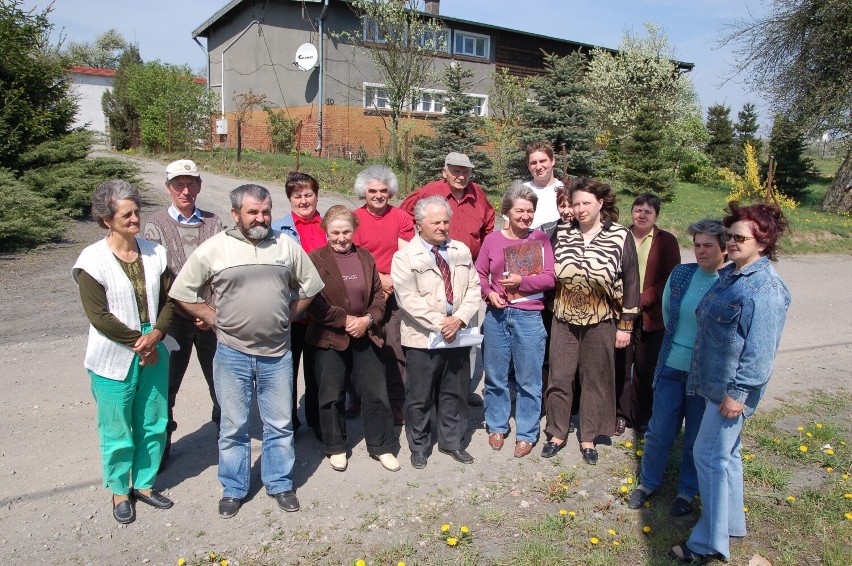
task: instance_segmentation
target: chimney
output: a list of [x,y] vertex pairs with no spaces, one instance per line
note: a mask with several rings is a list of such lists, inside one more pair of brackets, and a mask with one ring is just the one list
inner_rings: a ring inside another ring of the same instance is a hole
[[439,8],[440,0],[425,0],[425,12],[432,15],[437,16],[439,15]]

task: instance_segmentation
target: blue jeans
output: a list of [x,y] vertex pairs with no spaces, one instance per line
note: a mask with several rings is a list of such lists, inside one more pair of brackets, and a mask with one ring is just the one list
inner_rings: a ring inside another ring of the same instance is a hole
[[729,536],[741,537],[746,535],[746,528],[743,498],[743,472],[741,456],[741,432],[744,419],[742,415],[735,419],[724,418],[719,411],[719,406],[708,400],[694,447],[694,455],[702,503],[702,513],[687,542],[688,547],[694,552],[704,554],[721,553],[726,561],[730,559]]
[[489,433],[507,433],[511,409],[511,402],[508,378],[510,363],[514,368],[517,389],[515,421],[516,425],[516,439],[536,443],[539,437],[542,393],[542,367],[547,336],[542,321],[540,312],[523,310],[510,307],[503,309],[489,307],[485,315],[483,351],[485,374],[484,398],[486,426]]
[[645,437],[644,456],[641,463],[641,485],[649,492],[653,492],[660,488],[671,448],[684,420],[685,424],[682,455],[678,485],[678,496],[690,501],[698,494],[699,490],[693,455],[693,446],[704,414],[705,400],[701,396],[686,395],[686,381],[688,372],[677,370],[668,366],[663,366],[654,382],[653,411]]
[[215,389],[221,409],[221,425],[219,443],[219,463],[218,478],[224,489],[223,496],[243,499],[248,495],[250,483],[251,453],[249,427],[249,415],[255,387],[257,392],[258,405],[263,427],[261,477],[268,494],[273,495],[292,489],[291,473],[295,460],[292,418],[292,356],[290,351],[278,358],[246,354],[219,343],[213,365]]

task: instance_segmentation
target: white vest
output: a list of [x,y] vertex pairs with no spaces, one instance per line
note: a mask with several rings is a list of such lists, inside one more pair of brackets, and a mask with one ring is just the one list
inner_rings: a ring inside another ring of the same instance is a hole
[[[84,271],[96,280],[105,290],[109,312],[131,329],[142,330],[133,286],[117,259],[109,248],[105,238],[83,250],[72,269],[72,275],[76,283],[80,270]],[[120,381],[126,378],[135,354],[131,348],[110,339],[90,325],[87,348],[84,366],[99,376]],[[149,317],[152,327],[156,324],[160,291],[160,279],[167,266],[166,250],[163,246],[137,237],[136,240],[143,265]]]

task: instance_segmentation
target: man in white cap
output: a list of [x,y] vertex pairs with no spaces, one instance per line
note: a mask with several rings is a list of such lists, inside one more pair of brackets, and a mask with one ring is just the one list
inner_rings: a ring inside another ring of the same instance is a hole
[[[452,220],[449,233],[451,239],[460,241],[468,247],[475,262],[485,236],[493,231],[495,222],[495,211],[483,190],[475,183],[470,180],[474,166],[466,154],[451,151],[446,157],[444,166],[441,171],[442,179],[427,184],[409,195],[400,205],[400,209],[406,212],[414,219],[414,208],[418,201],[428,196],[441,196],[448,201],[452,211]],[[472,406],[482,406],[482,400],[475,392],[479,385],[482,373],[481,347],[475,347],[469,401]],[[482,317],[476,316],[471,324],[478,325]]]
[[[201,177],[197,166],[193,161],[184,159],[172,162],[167,166],[165,188],[171,199],[171,204],[168,208],[154,213],[148,218],[143,230],[144,238],[161,244],[167,249],[168,267],[173,281],[181,270],[187,259],[200,244],[222,230],[223,225],[217,214],[197,209],[196,200],[201,189]],[[213,406],[211,417],[218,430],[221,414],[214,387],[212,366],[217,344],[216,334],[200,320],[190,315],[177,307],[168,333],[181,348],[171,354],[169,368],[168,413],[167,440],[161,464],[161,470],[170,457],[171,439],[176,426],[173,411],[179,389],[190,360],[193,346],[208,387]],[[207,296],[208,304],[213,304],[212,293]]]

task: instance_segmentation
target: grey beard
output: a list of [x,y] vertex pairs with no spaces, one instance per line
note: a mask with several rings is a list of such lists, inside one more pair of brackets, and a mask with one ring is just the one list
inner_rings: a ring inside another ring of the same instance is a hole
[[257,225],[250,228],[245,232],[246,237],[252,240],[260,240],[265,239],[269,232],[269,227],[261,225]]

